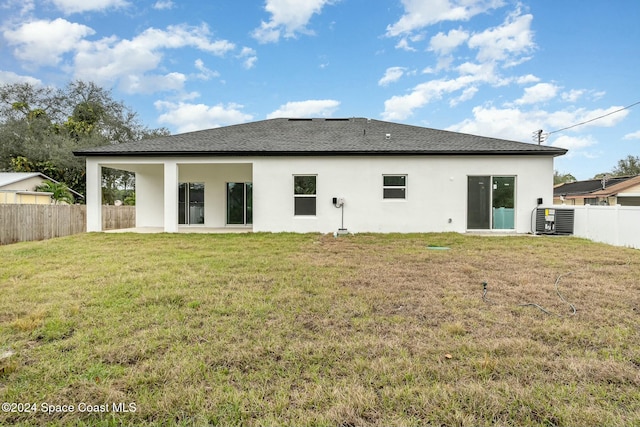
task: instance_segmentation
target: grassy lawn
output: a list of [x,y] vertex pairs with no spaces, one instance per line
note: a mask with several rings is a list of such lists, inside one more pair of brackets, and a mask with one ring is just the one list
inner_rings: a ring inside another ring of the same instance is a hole
[[[316,425],[339,426],[382,425],[529,425],[552,426],[640,425],[640,252],[572,238],[467,236],[455,234],[326,236],[311,234],[152,235],[132,234],[87,234],[0,247],[0,401],[17,404],[0,412],[0,425]],[[484,299],[482,281],[488,284]]]

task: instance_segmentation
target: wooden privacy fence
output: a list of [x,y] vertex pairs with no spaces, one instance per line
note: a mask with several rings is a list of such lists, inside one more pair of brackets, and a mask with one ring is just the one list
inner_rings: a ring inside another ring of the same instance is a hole
[[[43,205],[21,204],[0,204],[0,244],[5,244],[26,241],[42,240],[86,232],[86,205]],[[135,206],[102,206],[103,230],[135,227]]]
[[102,229],[105,230],[131,228],[135,227],[136,218],[135,213],[135,206],[102,206]]

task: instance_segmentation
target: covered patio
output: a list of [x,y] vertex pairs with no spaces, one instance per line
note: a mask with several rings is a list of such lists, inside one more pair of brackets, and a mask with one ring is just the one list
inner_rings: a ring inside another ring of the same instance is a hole
[[245,159],[202,159],[135,158],[128,157],[119,159],[87,158],[87,231],[102,231],[102,171],[104,167],[128,171],[135,174],[136,206],[136,229],[117,230],[119,232],[156,233],[160,232],[181,233],[252,232],[253,216],[253,164]]

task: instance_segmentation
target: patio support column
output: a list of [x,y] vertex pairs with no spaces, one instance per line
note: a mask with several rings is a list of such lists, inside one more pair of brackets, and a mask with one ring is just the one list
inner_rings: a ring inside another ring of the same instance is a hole
[[98,161],[87,157],[86,170],[86,222],[87,232],[98,232],[102,231],[102,190],[101,186],[102,176],[102,168]]
[[167,160],[164,164],[164,231],[166,232],[173,233],[178,232],[178,164],[174,161]]

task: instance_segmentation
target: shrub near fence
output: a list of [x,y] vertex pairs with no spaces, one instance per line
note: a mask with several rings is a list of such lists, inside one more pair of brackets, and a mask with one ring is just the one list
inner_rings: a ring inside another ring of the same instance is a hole
[[[86,232],[86,205],[42,205],[20,204],[0,204],[0,244],[6,244],[27,241],[42,240]],[[103,206],[103,230],[135,227],[135,206]]]

